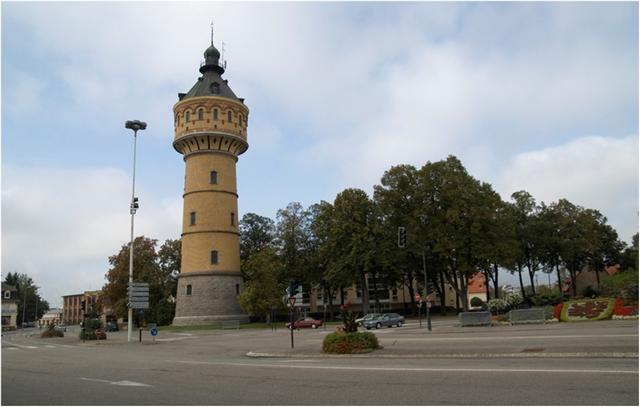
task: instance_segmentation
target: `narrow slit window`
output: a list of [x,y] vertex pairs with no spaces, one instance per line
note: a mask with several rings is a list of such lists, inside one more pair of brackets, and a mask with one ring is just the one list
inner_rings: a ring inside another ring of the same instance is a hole
[[240,285],[238,284],[235,285],[236,291],[236,295],[239,295],[240,293]]
[[185,118],[186,122],[189,122],[190,120],[190,111],[187,111],[186,114]]
[[235,226],[235,213],[232,212],[230,215],[231,226]]
[[199,109],[198,112],[198,120],[203,120],[204,116],[204,114],[203,109]]
[[186,288],[186,295],[192,295],[192,285],[187,285]]
[[217,171],[211,171],[210,174],[210,184],[214,185],[218,183],[218,175]]
[[211,253],[211,264],[213,265],[218,264],[218,251],[214,250],[212,250]]
[[190,225],[195,225],[196,223],[196,212],[191,212],[190,215]]
[[227,113],[227,122],[230,123],[232,122],[232,113],[233,112],[229,111]]
[[213,112],[213,120],[217,121],[218,119],[218,109],[214,109]]

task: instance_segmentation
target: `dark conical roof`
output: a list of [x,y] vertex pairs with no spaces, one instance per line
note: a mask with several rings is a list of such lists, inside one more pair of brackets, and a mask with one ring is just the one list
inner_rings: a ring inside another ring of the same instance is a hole
[[221,75],[225,72],[225,67],[220,61],[220,53],[212,43],[204,52],[204,61],[201,65],[199,70],[202,74],[194,86],[185,94],[179,93],[179,100],[195,97],[206,96],[218,96],[228,98],[242,102],[242,100],[236,96],[229,86],[226,80],[222,79]]

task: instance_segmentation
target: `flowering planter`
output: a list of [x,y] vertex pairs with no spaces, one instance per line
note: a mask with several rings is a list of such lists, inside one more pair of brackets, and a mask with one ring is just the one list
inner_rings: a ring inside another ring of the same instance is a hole
[[564,303],[561,311],[560,320],[564,322],[570,322],[592,320],[599,320],[611,318],[613,311],[615,301],[612,299],[603,298],[599,299],[588,299],[569,301]]

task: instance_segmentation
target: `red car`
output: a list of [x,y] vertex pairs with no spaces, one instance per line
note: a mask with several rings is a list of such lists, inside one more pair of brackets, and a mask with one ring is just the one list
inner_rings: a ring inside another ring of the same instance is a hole
[[[315,329],[322,325],[322,320],[318,320],[313,318],[307,317],[305,318],[301,318],[299,319],[293,323],[294,329],[307,328],[311,328]],[[292,323],[288,323],[286,324],[287,328],[290,328],[291,324]]]

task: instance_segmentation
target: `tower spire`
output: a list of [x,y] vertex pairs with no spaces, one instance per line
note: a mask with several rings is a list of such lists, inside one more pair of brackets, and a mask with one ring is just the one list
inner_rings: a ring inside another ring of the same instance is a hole
[[211,20],[211,46],[213,46],[213,23]]

